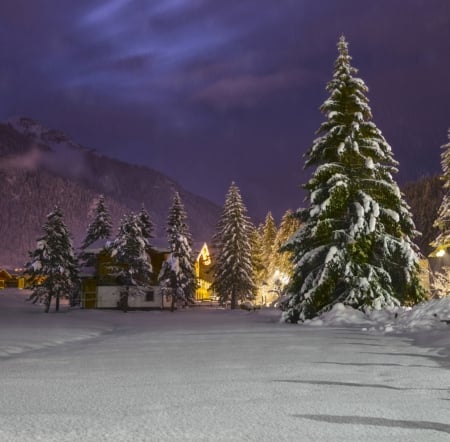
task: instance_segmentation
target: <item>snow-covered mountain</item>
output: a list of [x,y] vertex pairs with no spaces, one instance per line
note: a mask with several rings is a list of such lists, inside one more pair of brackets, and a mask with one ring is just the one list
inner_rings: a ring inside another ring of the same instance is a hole
[[86,231],[89,210],[95,198],[103,193],[116,225],[123,214],[131,210],[138,210],[143,203],[152,216],[158,236],[164,236],[166,218],[174,190],[179,192],[185,205],[193,238],[197,241],[210,240],[220,211],[218,206],[204,198],[184,190],[181,185],[162,173],[147,167],[132,165],[100,154],[75,142],[63,132],[47,128],[35,120],[21,117],[10,120],[0,126],[0,188],[2,192],[0,200],[0,236],[2,243],[0,250],[0,265],[22,265],[27,259],[29,250],[34,248],[36,239],[39,235],[47,213],[57,204],[62,208],[65,220],[74,236],[75,245],[79,244]]

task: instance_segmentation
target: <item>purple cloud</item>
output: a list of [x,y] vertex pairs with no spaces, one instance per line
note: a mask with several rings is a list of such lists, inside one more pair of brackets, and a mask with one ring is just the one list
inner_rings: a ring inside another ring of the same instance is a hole
[[313,72],[303,69],[295,69],[287,71],[282,71],[271,74],[265,74],[261,75],[253,74],[246,74],[224,78],[218,80],[195,93],[193,100],[205,103],[220,110],[228,110],[234,107],[241,107],[248,108],[260,105],[262,101],[269,98],[273,95],[285,91],[291,91],[301,86],[304,86],[316,77]]

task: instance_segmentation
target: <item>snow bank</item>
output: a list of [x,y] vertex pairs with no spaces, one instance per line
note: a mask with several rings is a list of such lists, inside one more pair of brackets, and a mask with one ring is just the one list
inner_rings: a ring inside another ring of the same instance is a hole
[[304,324],[314,326],[363,326],[363,330],[374,330],[382,332],[399,332],[429,330],[439,328],[444,329],[449,327],[446,321],[450,321],[450,297],[428,301],[411,308],[400,307],[391,309],[375,310],[365,313],[340,303],[334,305],[330,311],[323,314],[319,317],[304,322]]
[[305,323],[314,326],[320,326],[324,325],[333,326],[356,325],[364,325],[369,326],[371,323],[370,319],[366,317],[364,313],[351,307],[345,305],[341,303],[338,303],[329,311],[325,313],[319,317],[309,321],[305,321]]

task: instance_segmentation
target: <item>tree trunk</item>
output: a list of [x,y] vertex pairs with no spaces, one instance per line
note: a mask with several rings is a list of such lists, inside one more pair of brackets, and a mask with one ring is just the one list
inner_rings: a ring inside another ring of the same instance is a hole
[[233,292],[231,295],[231,301],[230,308],[232,309],[236,309],[237,305],[237,297],[235,293]]
[[175,298],[172,294],[171,299],[171,306],[170,311],[173,312],[174,312],[175,308]]
[[128,312],[128,286],[125,290],[120,292],[120,306],[123,312]]
[[60,298],[59,296],[56,296],[55,301],[55,311],[58,312],[59,312]]
[[52,296],[51,294],[48,294],[47,299],[45,301],[45,313],[48,313],[50,309],[51,302]]
[[70,307],[74,307],[80,304],[81,287],[81,283],[79,279],[77,281],[74,287],[73,287],[69,297],[70,301]]

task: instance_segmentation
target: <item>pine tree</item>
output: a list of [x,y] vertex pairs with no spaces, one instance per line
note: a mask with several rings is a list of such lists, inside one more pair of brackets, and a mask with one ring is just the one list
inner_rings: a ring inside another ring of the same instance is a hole
[[147,245],[150,246],[151,242],[151,240],[153,237],[154,226],[152,222],[149,214],[145,208],[143,204],[138,215],[138,218],[140,223],[141,229],[143,236],[146,241]]
[[266,263],[264,259],[263,248],[263,223],[257,228],[251,225],[250,241],[251,249],[251,263],[253,271],[252,276],[256,289],[259,295],[257,296],[264,296],[265,281],[266,269]]
[[227,194],[223,211],[218,224],[218,230],[214,238],[217,251],[217,259],[214,268],[214,274],[215,280],[212,287],[219,295],[219,300],[222,304],[230,301],[231,309],[235,309],[239,301],[253,298],[255,290],[253,275],[251,251],[251,235],[253,227],[247,215],[247,210],[242,200],[239,189],[236,184],[232,182]]
[[274,246],[277,233],[277,228],[273,217],[271,212],[269,211],[266,216],[262,232],[262,249],[264,265],[266,270],[265,273],[264,278],[266,281],[271,278],[274,271],[274,266],[275,250]]
[[[441,155],[441,164],[443,172],[441,179],[443,182],[443,186],[445,193],[438,211],[438,215],[433,225],[434,227],[438,228],[440,232],[435,240],[431,244],[435,249],[434,254],[439,256],[445,252],[450,246],[450,142],[442,146],[443,151]],[[448,133],[449,141],[450,139],[450,129]]]
[[92,266],[94,263],[94,259],[93,255],[86,253],[85,250],[93,243],[100,239],[109,239],[111,235],[112,227],[111,215],[105,205],[105,200],[103,195],[100,195],[95,203],[95,206],[93,210],[93,221],[89,224],[86,235],[81,247],[81,251],[79,255],[79,259],[82,265],[87,266]]
[[293,276],[292,252],[281,249],[284,245],[300,227],[299,221],[290,209],[285,212],[282,218],[275,240],[274,248],[275,252],[274,257],[274,274],[276,279],[280,280],[281,286],[286,285],[287,281]]
[[318,131],[318,137],[306,155],[305,167],[317,167],[305,187],[309,194],[309,208],[300,210],[295,214],[303,224],[286,245],[286,249],[293,252],[294,275],[289,289],[289,299],[285,306],[284,318],[291,322],[315,316],[341,302],[360,309],[382,308],[408,302],[413,303],[423,299],[424,294],[418,279],[418,257],[411,239],[416,233],[409,209],[391,175],[397,172],[396,164],[390,147],[374,123],[366,94],[368,90],[363,80],[352,76],[358,71],[351,66],[347,43],[342,36],[338,43],[338,57],[335,64],[333,79],[326,85],[330,96],[320,108],[326,119]]
[[163,264],[159,277],[159,282],[163,295],[167,296],[171,296],[171,311],[174,311],[176,302],[192,303],[195,302],[195,291],[197,287],[197,283],[191,245],[192,241],[188,226],[186,223],[186,213],[179,194],[177,191],[174,195],[172,205],[169,211],[167,222],[167,227],[168,241],[171,253],[169,257]]
[[55,298],[55,311],[59,311],[60,300],[65,297],[70,297],[78,280],[77,262],[75,257],[69,232],[63,220],[63,215],[60,208],[57,207],[47,216],[47,220],[43,227],[44,235],[38,240],[36,249],[29,254],[31,259],[27,266],[27,272],[31,276],[32,286],[31,284],[32,293],[29,299],[36,303],[37,301],[45,303],[45,312],[48,313],[51,305],[52,299]]
[[141,294],[151,285],[152,267],[150,259],[146,250],[147,244],[146,240],[142,232],[141,225],[138,215],[132,213],[123,218],[119,227],[117,236],[109,247],[109,251],[116,264],[113,269],[113,273],[117,278],[118,282],[125,287],[120,294],[120,306],[125,313],[128,309],[128,301],[132,286],[135,294]]

